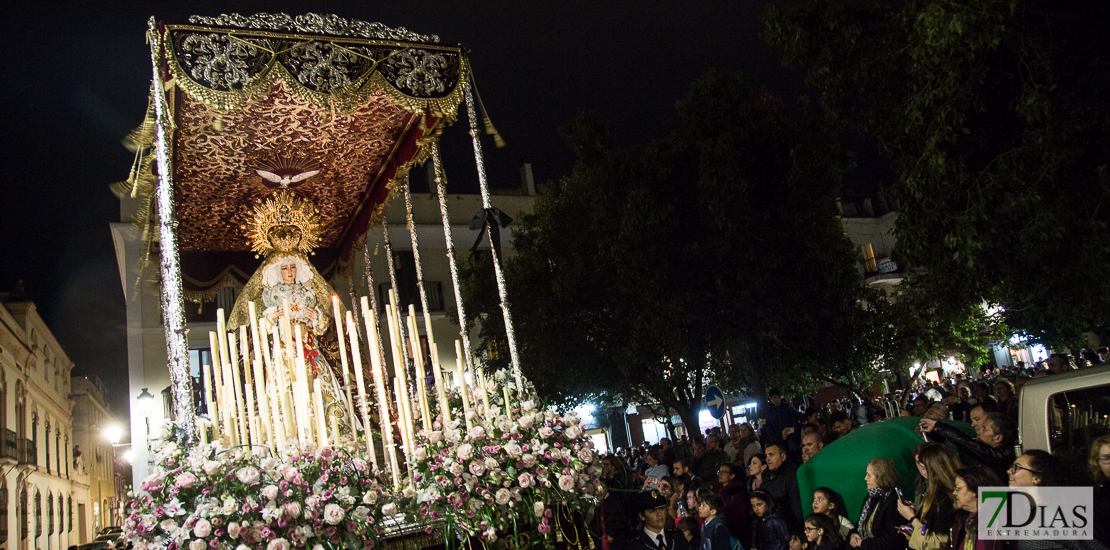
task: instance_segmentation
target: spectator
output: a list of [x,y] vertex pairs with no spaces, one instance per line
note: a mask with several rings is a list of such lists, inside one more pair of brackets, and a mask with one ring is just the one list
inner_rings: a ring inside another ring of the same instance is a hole
[[969,422],[970,411],[972,407],[971,398],[971,391],[969,387],[965,386],[961,386],[957,391],[957,396],[948,396],[947,401],[952,419],[958,421]]
[[898,475],[891,460],[883,458],[875,458],[870,460],[866,469],[865,481],[868,489],[868,496],[863,505],[858,526],[859,532],[850,536],[850,546],[867,550],[893,550],[906,548],[907,540],[899,533],[898,528],[906,523],[903,517],[899,514],[897,504],[898,499],[895,489],[899,485]]
[[999,486],[1002,482],[992,471],[979,466],[957,470],[954,493],[955,505],[962,513],[962,520],[958,518],[954,525],[951,537],[953,543],[952,547],[956,549],[989,550],[1012,550],[1014,546],[1012,541],[992,540],[978,540],[978,491],[980,487],[986,487]]
[[814,423],[818,428],[818,430],[826,444],[827,445],[832,443],[837,437],[829,424],[824,418],[819,416]]
[[797,479],[797,467],[787,461],[786,452],[781,443],[768,445],[765,451],[767,470],[760,488],[766,490],[775,499],[776,509],[780,511],[788,526],[801,525],[803,516]]
[[764,453],[758,453],[751,456],[748,462],[748,474],[746,484],[749,493],[756,489],[761,488],[763,480],[767,470],[766,459]]
[[842,543],[838,528],[833,519],[824,514],[814,513],[806,517],[805,522],[805,535],[808,542],[805,550],[840,550]]
[[666,528],[666,512],[667,500],[657,491],[645,491],[636,495],[636,509],[644,527],[633,532],[628,545],[629,550],[693,550],[688,547],[686,538],[678,530]]
[[997,404],[995,400],[991,395],[991,385],[984,381],[980,381],[975,384],[974,391],[975,399],[977,404],[991,403],[993,405]]
[[700,526],[697,520],[691,517],[683,517],[677,521],[677,527],[682,533],[687,542],[690,549],[696,549],[700,548]]
[[788,522],[781,516],[774,497],[765,490],[759,489],[751,493],[750,500],[752,511],[754,517],[751,529],[751,538],[749,548],[760,550],[787,550],[789,542],[789,533]]
[[688,466],[691,470],[691,475],[695,475],[701,477],[700,474],[702,470],[702,459],[706,456],[707,450],[705,442],[703,439],[698,439],[693,442],[692,447],[692,455],[690,464]]
[[661,479],[670,475],[668,466],[662,462],[662,451],[656,447],[646,453],[645,459],[648,467],[644,473],[646,478]]
[[695,476],[690,466],[691,464],[691,459],[687,458],[683,458],[674,462],[673,467],[674,468],[673,477],[684,485],[691,484],[695,486],[700,486],[702,483],[702,479]]
[[743,423],[738,426],[739,439],[735,444],[738,450],[736,456],[733,462],[737,464],[746,465],[749,461],[750,457],[762,452],[762,448],[750,423]]
[[824,442],[819,432],[814,431],[808,433],[803,437],[802,446],[802,458],[803,462],[807,461],[817,454],[821,450],[825,447]]
[[929,442],[919,445],[915,450],[915,459],[918,470],[924,482],[925,489],[916,508],[909,503],[899,501],[898,506],[900,514],[914,526],[909,542],[909,547],[918,550],[944,548],[949,545],[955,510],[952,495],[955,485],[956,470],[962,467],[958,458],[951,450],[935,442]]
[[921,419],[921,430],[929,434],[932,439],[941,443],[948,441],[955,445],[964,461],[983,465],[1003,478],[1014,458],[1013,442],[1016,438],[1016,426],[1012,420],[997,413],[990,413],[976,429],[977,439],[972,439],[958,429],[941,422],[929,419]]
[[813,512],[827,515],[834,520],[834,523],[838,525],[838,530],[841,537],[846,539],[856,526],[841,513],[843,509],[843,500],[841,496],[830,488],[824,487],[818,487],[814,493],[814,498],[812,506]]
[[854,430],[854,428],[851,421],[845,413],[841,412],[837,412],[830,416],[830,422],[834,431],[838,437],[842,437]]
[[600,519],[600,526],[602,530],[601,540],[603,549],[614,546],[628,539],[628,527],[629,523],[624,499],[610,492],[606,484],[603,480],[599,485],[597,494],[599,499]]
[[662,438],[660,441],[660,446],[662,454],[662,463],[669,465],[673,464],[678,459],[677,452],[669,438]]
[[989,414],[999,412],[996,402],[988,402],[974,405],[969,414],[969,420],[973,429],[977,429],[979,427]]
[[698,490],[698,514],[703,520],[703,525],[701,533],[701,550],[732,550],[731,540],[732,536],[724,521],[723,515],[724,505],[720,496],[716,493],[708,489]]
[[923,417],[927,411],[930,403],[929,399],[922,395],[920,395],[914,399],[912,403],[912,407],[910,410],[912,416]]
[[1000,377],[995,380],[994,384],[995,394],[1000,412],[1004,415],[1009,417],[1015,422],[1017,422],[1018,416],[1018,406],[1014,384],[1005,378]]
[[748,526],[749,522],[748,513],[749,502],[745,483],[735,473],[733,464],[727,463],[721,465],[718,474],[718,482],[714,488],[715,492],[721,497],[723,505],[722,513],[727,527],[734,537],[740,540],[748,540]]
[[941,402],[931,402],[924,415],[924,417],[936,420],[949,420],[949,409],[947,405]]
[[805,418],[803,413],[782,400],[780,391],[772,388],[769,392],[770,404],[766,410],[766,416],[765,433],[768,443],[776,441],[783,437],[783,432],[786,428],[790,428]]
[[730,462],[737,462],[737,454],[743,449],[738,449],[738,444],[740,437],[740,426],[737,424],[733,424],[728,426],[728,434],[729,438],[728,442],[724,445],[723,450],[728,454]]
[[720,440],[718,436],[714,435],[709,435],[706,439],[706,452],[701,458],[697,472],[699,477],[703,480],[712,480],[716,478],[721,465],[731,462],[727,453],[720,446]]
[[668,525],[674,525],[679,517],[679,509],[678,504],[682,496],[682,490],[681,483],[673,477],[668,476],[661,479],[658,490],[668,501],[667,513]]
[[1055,353],[1048,358],[1047,362],[1049,374],[1063,374],[1071,370],[1071,365],[1069,357],[1065,354]]
[[1094,537],[1105,545],[1110,547],[1110,478],[1110,439],[1110,435],[1104,435],[1092,442],[1088,465],[1093,480],[1095,484],[1094,497]]

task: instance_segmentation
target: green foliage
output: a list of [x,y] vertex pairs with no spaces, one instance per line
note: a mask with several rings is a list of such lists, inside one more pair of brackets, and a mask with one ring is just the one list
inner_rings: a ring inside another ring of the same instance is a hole
[[[541,394],[566,403],[579,399],[657,404],[660,410],[673,411],[694,426],[705,388],[712,382],[729,390],[745,389],[763,392],[768,385],[810,389],[832,372],[866,380],[874,370],[874,359],[859,344],[862,330],[871,330],[873,314],[858,305],[869,296],[856,269],[856,254],[835,219],[835,199],[852,162],[834,133],[803,105],[791,111],[776,96],[746,87],[740,77],[711,73],[696,81],[687,97],[677,103],[683,123],[673,135],[635,147],[614,146],[605,123],[593,116],[578,116],[562,132],[577,158],[572,174],[542,187],[533,214],[524,218],[514,238],[514,254],[507,267],[509,294],[525,372]],[[485,290],[466,296],[469,310],[486,312],[486,322],[500,316]],[[493,281],[479,261],[468,266],[466,279]],[[497,338],[496,332],[483,329],[483,338]]]
[[1105,102],[1110,86],[1110,33],[1091,14],[1051,12],[1022,0],[912,0],[896,4],[849,5],[828,0],[810,0],[788,13],[767,9],[765,39],[782,52],[784,63],[805,68],[808,82],[819,90],[827,121],[875,139],[897,177],[884,191],[900,205],[897,229],[899,263],[925,269],[912,283],[928,290],[933,301],[949,304],[952,311],[971,311],[984,302],[1002,305],[1004,323],[1033,340],[1056,346],[1076,346],[1084,331],[1104,329],[1110,321],[1110,210],[1105,206],[1110,200],[1110,103]]

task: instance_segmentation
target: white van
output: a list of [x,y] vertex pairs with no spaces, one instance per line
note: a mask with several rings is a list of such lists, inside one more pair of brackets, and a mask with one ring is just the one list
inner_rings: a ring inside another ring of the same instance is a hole
[[1110,365],[1106,364],[1072,371],[1059,375],[1052,375],[1031,380],[1025,384],[1020,393],[1019,436],[1015,451],[1019,456],[1026,450],[1037,449],[1071,456],[1086,463],[1089,455],[1091,442],[1100,436],[1110,434]]

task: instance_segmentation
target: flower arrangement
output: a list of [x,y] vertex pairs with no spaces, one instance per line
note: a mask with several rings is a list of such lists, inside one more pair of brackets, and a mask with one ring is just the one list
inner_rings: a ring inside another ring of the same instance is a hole
[[499,393],[498,384],[506,384],[507,373],[499,370],[484,387],[475,387],[475,404],[490,399],[490,410],[469,410],[470,430],[466,430],[461,411],[450,424],[438,419],[429,430],[420,433],[415,451],[415,486],[407,491],[415,497],[418,515],[434,520],[445,518],[445,532],[478,537],[488,543],[511,533],[520,547],[520,532],[535,530],[542,537],[526,537],[541,546],[554,547],[553,525],[560,513],[584,511],[597,502],[594,497],[601,473],[600,460],[575,414],[559,415],[550,410],[537,410],[534,389],[528,383],[520,399],[505,403],[510,392]]
[[289,550],[293,546],[317,550],[340,547],[372,549],[382,532],[382,516],[396,514],[396,504],[365,460],[351,454],[353,447],[297,448],[295,444],[287,447],[280,457],[269,456],[267,447],[223,448],[218,442],[184,449],[166,437],[166,441],[155,455],[153,473],[140,484],[141,493],[133,500],[123,529],[137,550],[159,549],[174,550]]
[[498,392],[508,376],[500,370],[483,386],[469,389],[472,403],[490,402],[489,410],[478,404],[465,417],[461,409],[462,395],[452,394],[453,422],[444,422],[441,416],[418,435],[405,485],[396,492],[382,484],[379,475],[358,452],[362,447],[347,439],[333,447],[298,446],[294,440],[274,456],[268,447],[226,447],[218,442],[183,448],[166,432],[153,458],[152,473],[142,483],[129,508],[123,531],[139,550],[289,550],[293,547],[315,550],[370,550],[387,534],[382,523],[402,517],[430,534],[441,524],[449,549],[453,543],[473,536],[490,543],[512,536],[518,548],[531,545],[554,549],[560,523],[596,504],[595,494],[601,472],[600,461],[577,416],[537,408],[538,399],[531,384],[510,403],[510,391]]

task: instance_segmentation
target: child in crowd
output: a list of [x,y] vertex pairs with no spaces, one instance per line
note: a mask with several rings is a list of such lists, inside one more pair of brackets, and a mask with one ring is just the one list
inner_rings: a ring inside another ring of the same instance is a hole
[[815,490],[813,504],[812,503],[813,512],[819,514],[824,514],[830,517],[838,527],[838,533],[842,539],[846,539],[851,531],[855,529],[855,525],[841,514],[841,507],[842,499],[839,494],[827,487],[820,487]]
[[843,543],[838,531],[838,527],[832,518],[825,514],[821,513],[815,513],[806,517],[805,522],[805,535],[808,543],[805,550],[839,550],[843,547]]
[[752,539],[748,550],[789,550],[789,531],[785,521],[775,508],[774,500],[766,490],[758,489],[750,494],[751,507],[754,517],[751,532]]

